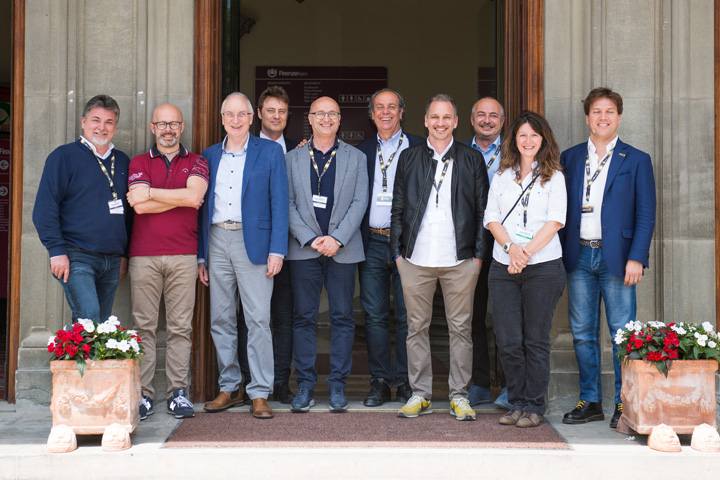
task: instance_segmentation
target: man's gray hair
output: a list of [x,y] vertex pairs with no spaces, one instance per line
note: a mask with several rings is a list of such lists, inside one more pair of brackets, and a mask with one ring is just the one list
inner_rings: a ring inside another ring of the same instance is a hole
[[459,116],[458,115],[457,110],[457,106],[455,100],[450,96],[446,94],[437,94],[430,98],[426,104],[425,111],[425,116],[427,116],[429,112],[430,105],[434,102],[448,102],[452,105],[454,112],[455,117]]
[[244,94],[240,92],[233,92],[226,96],[221,105],[221,113],[224,112],[226,103],[231,97],[239,96],[245,100],[249,108],[249,113],[253,113],[253,109],[252,104],[248,97]]
[[116,116],[116,122],[119,121],[120,109],[118,103],[111,97],[107,95],[98,95],[91,98],[86,104],[81,117],[86,118],[91,109],[99,107],[114,112]]
[[501,118],[505,118],[505,112],[504,107],[501,102],[500,102],[495,98],[491,96],[486,96],[478,99],[473,105],[471,113],[471,117],[474,117],[475,112],[477,103],[480,101],[485,100],[493,100],[497,102],[500,106],[500,114]]
[[403,110],[403,114],[401,117],[401,121],[404,120],[404,111],[405,103],[403,98],[401,94],[393,89],[387,88],[383,88],[383,89],[376,91],[372,96],[368,106],[369,110],[369,115],[372,120],[372,116],[374,109],[374,102],[377,96],[384,92],[388,92],[392,93],[396,95],[398,99],[399,105],[398,105],[400,110]]

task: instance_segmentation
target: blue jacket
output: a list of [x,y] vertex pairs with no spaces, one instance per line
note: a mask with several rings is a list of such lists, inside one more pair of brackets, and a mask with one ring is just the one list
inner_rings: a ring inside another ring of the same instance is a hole
[[[125,214],[110,214],[108,202],[113,199],[108,179],[99,166],[96,157],[90,149],[78,141],[60,146],[49,155],[46,161],[36,197],[32,218],[41,241],[51,256],[66,255],[69,246],[97,253],[126,255],[132,219],[132,210],[127,203],[129,156],[116,149],[112,152],[115,158],[115,171],[113,180],[118,199],[122,200]],[[103,161],[109,175],[111,171],[111,156]]]
[[[602,232],[602,252],[610,274],[624,277],[627,260],[634,260],[648,267],[649,261],[649,250],[655,224],[656,204],[655,182],[651,160],[648,154],[618,140],[609,165],[608,175],[604,191],[601,216]],[[580,230],[581,212],[587,150],[587,142],[583,142],[565,151],[560,155],[567,187],[567,219],[564,227],[559,233],[563,249],[563,259],[567,272],[572,272],[577,266],[580,247]]]
[[[249,260],[255,265],[266,264],[269,253],[287,255],[288,239],[288,182],[282,148],[277,143],[249,134],[247,150],[243,172],[241,205],[244,243]],[[209,231],[214,209],[214,191],[222,150],[222,142],[205,149],[202,153],[209,163],[210,179],[204,202],[199,212],[198,259],[208,260]]]

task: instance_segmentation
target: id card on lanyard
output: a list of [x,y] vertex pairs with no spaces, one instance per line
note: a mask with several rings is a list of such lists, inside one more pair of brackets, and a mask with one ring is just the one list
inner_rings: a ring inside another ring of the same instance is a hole
[[114,186],[115,158],[114,152],[111,157],[111,169],[109,174],[101,159],[95,154],[95,152],[89,144],[84,138],[81,138],[81,142],[87,147],[88,147],[96,160],[109,183],[113,199],[108,202],[109,213],[113,215],[120,215],[124,214],[124,207],[121,199],[118,198],[117,192]]

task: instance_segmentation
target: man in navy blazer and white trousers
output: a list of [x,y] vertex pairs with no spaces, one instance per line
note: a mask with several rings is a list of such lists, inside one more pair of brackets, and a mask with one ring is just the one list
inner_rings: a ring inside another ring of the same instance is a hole
[[[575,409],[565,415],[563,421],[569,425],[604,419],[602,403],[600,332],[600,298],[604,301],[607,321],[611,336],[636,317],[636,287],[649,263],[649,250],[655,223],[656,199],[653,170],[650,155],[618,140],[617,131],[623,109],[622,96],[607,88],[596,88],[584,99],[584,109],[590,132],[589,140],[563,152],[561,156],[567,187],[567,220],[560,234],[563,245],[563,257],[568,276],[569,314],[580,378],[580,401]],[[616,355],[619,346],[613,344],[615,379],[615,409],[609,427],[615,428],[622,413],[620,393],[622,383],[619,359]]]
[[217,352],[220,392],[219,397],[205,405],[205,410],[212,412],[226,409],[243,403],[240,387],[242,377],[238,361],[237,316],[236,309],[238,288],[248,329],[248,353],[251,381],[246,390],[252,402],[251,411],[256,418],[273,418],[273,412],[266,401],[274,385],[273,347],[270,326],[271,299],[273,288],[273,277],[281,271],[288,244],[288,185],[282,148],[276,142],[255,137],[248,132],[253,119],[253,110],[249,99],[241,93],[232,93],[224,101],[221,110],[223,125],[227,133],[225,140],[205,150],[203,154],[210,166],[210,182],[199,217],[200,229],[198,255],[198,270],[201,281],[210,287],[211,332]]

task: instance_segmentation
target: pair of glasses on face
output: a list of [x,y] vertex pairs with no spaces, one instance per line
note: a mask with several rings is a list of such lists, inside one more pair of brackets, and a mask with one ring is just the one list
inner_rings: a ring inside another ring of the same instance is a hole
[[333,111],[329,112],[320,111],[318,112],[310,112],[311,115],[315,115],[315,116],[318,120],[322,120],[323,119],[327,116],[328,117],[332,120],[336,120],[339,118],[340,114],[341,113]]
[[230,112],[225,112],[221,113],[221,115],[230,121],[236,118],[236,119],[241,120],[247,116],[252,115],[252,113],[243,111],[241,112],[236,112],[238,113]]
[[182,123],[177,121],[169,122],[160,121],[158,122],[152,122],[152,123],[156,128],[160,130],[164,130],[168,127],[173,130],[178,130],[180,127]]

